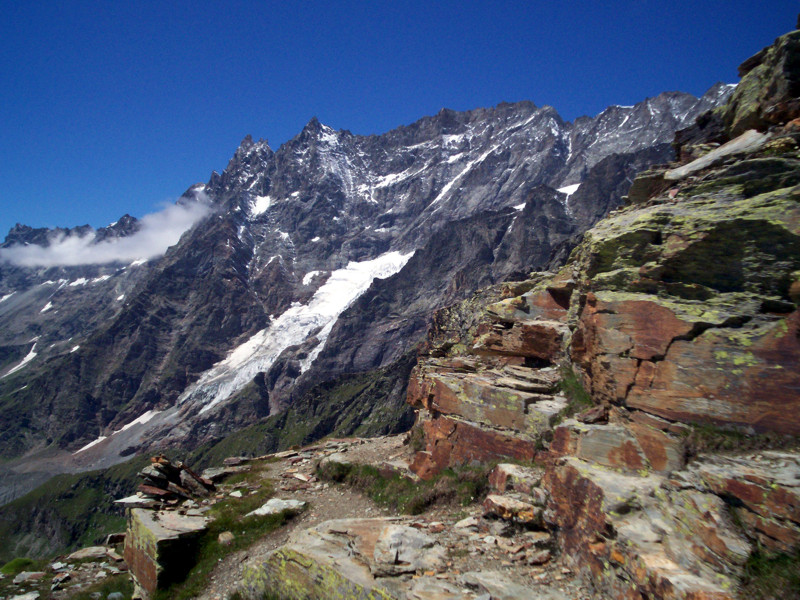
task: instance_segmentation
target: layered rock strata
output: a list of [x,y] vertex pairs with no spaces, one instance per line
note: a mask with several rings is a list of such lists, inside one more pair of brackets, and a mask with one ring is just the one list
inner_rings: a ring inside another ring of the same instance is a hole
[[[408,401],[418,409],[422,446],[411,468],[424,478],[452,465],[510,457],[547,463],[543,478],[520,502],[538,494],[549,498],[543,518],[557,532],[564,558],[593,582],[598,591],[615,598],[734,598],[745,562],[756,547],[776,552],[793,552],[800,544],[800,519],[797,513],[800,478],[800,310],[800,139],[797,55],[800,32],[792,32],[742,65],[743,79],[730,102],[675,138],[679,162],[645,172],[632,185],[627,204],[589,230],[563,269],[469,301],[481,313],[458,325],[466,304],[438,313],[409,386]],[[701,433],[711,439],[740,439],[734,454],[697,453],[696,440]],[[767,445],[772,451],[746,452]]]

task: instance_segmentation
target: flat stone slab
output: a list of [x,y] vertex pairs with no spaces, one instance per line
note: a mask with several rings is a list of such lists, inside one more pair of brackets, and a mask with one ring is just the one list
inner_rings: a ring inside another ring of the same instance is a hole
[[530,494],[533,489],[538,486],[542,478],[543,470],[509,463],[501,463],[496,466],[489,476],[489,483],[492,489],[497,492],[502,493],[509,490]]
[[246,516],[264,516],[278,514],[284,511],[290,511],[297,512],[305,508],[306,502],[293,499],[282,499],[272,498],[259,508],[246,514]]
[[730,155],[741,153],[756,151],[768,141],[769,136],[754,130],[749,130],[732,140],[699,158],[685,165],[668,171],[664,174],[664,178],[669,181],[677,181],[683,179],[689,175],[708,167]]
[[496,571],[465,572],[460,578],[461,582],[473,588],[477,588],[489,594],[492,600],[517,600],[521,599],[538,600],[565,600],[573,598],[557,590],[545,587],[539,587],[533,589],[510,580],[507,574]]
[[27,593],[10,597],[10,600],[38,600],[40,597],[40,593],[36,591],[32,591]]
[[522,501],[506,496],[494,494],[490,494],[486,498],[483,504],[484,514],[498,517],[505,520],[514,521],[529,524],[540,523],[543,510],[527,502]]
[[84,548],[70,554],[66,560],[100,559],[107,557],[107,547],[103,546],[94,546],[90,547]]
[[265,591],[288,597],[373,599],[428,598],[432,599],[473,598],[457,587],[447,591],[447,584],[427,581],[415,596],[408,594],[415,581],[407,577],[443,570],[445,566],[446,550],[429,535],[410,526],[411,520],[400,518],[370,518],[366,519],[344,519],[327,521],[312,528],[293,532],[287,544],[270,554],[264,562],[246,569],[239,592],[246,598],[261,598]]
[[19,573],[14,577],[13,582],[15,585],[32,581],[37,581],[41,579],[45,576],[45,572],[33,571],[24,571]]

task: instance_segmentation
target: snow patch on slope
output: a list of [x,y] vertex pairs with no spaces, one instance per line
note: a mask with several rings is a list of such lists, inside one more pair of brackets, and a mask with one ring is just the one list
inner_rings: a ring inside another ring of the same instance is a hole
[[314,351],[301,364],[303,370],[307,369],[321,350],[337,318],[354,301],[369,288],[374,278],[383,279],[399,272],[414,253],[388,252],[372,260],[360,262],[351,262],[344,268],[333,271],[324,285],[320,287],[306,306],[296,303],[271,322],[269,326],[229,353],[226,358],[204,373],[197,382],[184,392],[179,399],[179,405],[190,401],[204,405],[200,412],[204,413],[240,390],[252,380],[258,372],[266,372],[286,348],[303,343],[310,335],[316,334],[318,343]]
[[102,435],[72,453],[74,456],[93,447],[103,441],[129,429],[137,425],[143,425],[151,420],[162,411],[154,410],[149,410],[121,428],[113,432],[108,436]]
[[313,270],[305,274],[302,281],[303,285],[307,285],[312,281],[314,277],[320,274],[320,271]]
[[577,191],[581,184],[577,183],[560,188],[557,191],[561,193],[566,194],[567,198],[568,198]]
[[272,198],[268,195],[266,196],[256,196],[253,200],[250,206],[250,212],[251,216],[257,216],[262,214],[268,210],[272,203]]
[[566,195],[563,205],[567,214],[571,216],[573,214],[571,209],[569,205],[569,200],[571,196],[577,191],[581,184],[577,183],[578,184],[573,184],[559,188],[557,191]]
[[13,374],[17,372],[23,368],[37,356],[35,349],[37,344],[34,343],[28,354],[23,358],[21,362],[10,370],[4,375],[0,379],[4,378]]

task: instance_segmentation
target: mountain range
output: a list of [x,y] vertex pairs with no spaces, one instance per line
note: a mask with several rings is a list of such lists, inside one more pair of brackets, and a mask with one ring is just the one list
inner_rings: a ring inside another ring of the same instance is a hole
[[[105,228],[35,229],[17,224],[0,247],[0,411],[0,503],[18,496],[57,473],[110,466],[136,453],[163,447],[198,448],[267,418],[282,422],[283,437],[272,440],[275,447],[288,443],[286,414],[315,416],[314,427],[303,431],[301,442],[330,433],[351,433],[368,423],[372,434],[408,429],[412,415],[403,401],[416,345],[423,340],[432,313],[492,283],[524,279],[531,272],[563,265],[579,235],[620,205],[636,173],[652,164],[670,161],[675,133],[727,99],[735,87],[718,83],[700,98],[672,91],[627,107],[613,105],[595,117],[565,122],[552,107],[523,102],[464,112],[446,110],[381,135],[363,136],[333,130],[313,118],[297,136],[273,152],[266,141],[245,138],[222,173],[213,172],[207,184],[195,184],[166,212],[139,220],[127,215]],[[374,392],[343,392],[367,374]],[[347,410],[330,409],[338,393],[348,396]]]

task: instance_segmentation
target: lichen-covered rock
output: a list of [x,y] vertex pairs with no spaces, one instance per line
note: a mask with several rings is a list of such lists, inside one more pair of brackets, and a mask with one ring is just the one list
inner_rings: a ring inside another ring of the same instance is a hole
[[800,104],[797,99],[800,94],[800,67],[796,58],[800,53],[800,31],[794,31],[780,37],[771,45],[744,62],[740,68],[742,78],[727,105],[720,110],[729,135],[735,136],[748,129],[762,129],[771,124],[790,121],[800,115]]
[[152,598],[157,590],[166,588],[173,582],[181,579],[194,564],[199,538],[207,528],[206,517],[182,515],[174,511],[156,511],[137,508],[132,508],[129,513],[125,542],[124,557],[129,567],[137,593],[144,599]]
[[750,545],[733,527],[724,505],[717,496],[692,489],[667,491],[663,489],[664,479],[657,476],[625,475],[572,457],[562,466],[548,470],[542,483],[551,496],[551,508],[546,514],[558,531],[562,550],[572,565],[593,580],[596,586],[609,597],[641,600],[645,598],[733,600],[736,578],[750,550]]
[[736,510],[737,516],[746,523],[752,534],[764,546],[776,551],[790,552],[800,545],[800,456],[796,453],[766,451],[761,453],[734,457],[704,456],[690,467],[690,473],[698,477],[704,486],[723,498],[734,499],[739,506]]
[[602,465],[632,471],[652,470],[662,472],[680,469],[684,463],[684,449],[682,439],[645,424],[637,423],[589,424],[581,423],[575,420],[568,420],[557,429],[550,450],[555,455],[570,455]]
[[380,518],[376,519],[347,519],[327,521],[313,528],[295,531],[286,544],[269,555],[264,562],[245,571],[239,592],[246,598],[262,598],[267,591],[275,595],[297,599],[340,598],[363,600],[391,600],[405,598],[408,586],[404,579],[389,576],[434,571],[444,567],[444,551],[431,537],[412,528],[403,519]]
[[536,455],[538,444],[536,437],[509,430],[500,430],[440,415],[435,418],[427,418],[422,421],[426,449],[416,453],[410,469],[423,479],[429,479],[448,467],[466,464],[485,463],[500,460],[532,460]]
[[542,513],[542,509],[533,505],[533,504],[504,495],[489,494],[484,501],[483,506],[485,516],[493,516],[507,521],[511,521],[531,526],[536,525],[541,525]]
[[552,362],[557,361],[563,353],[563,342],[568,330],[565,325],[557,321],[540,321],[522,321],[513,323],[510,328],[495,326],[480,334],[474,342],[473,349],[477,353],[485,353],[537,358]]

